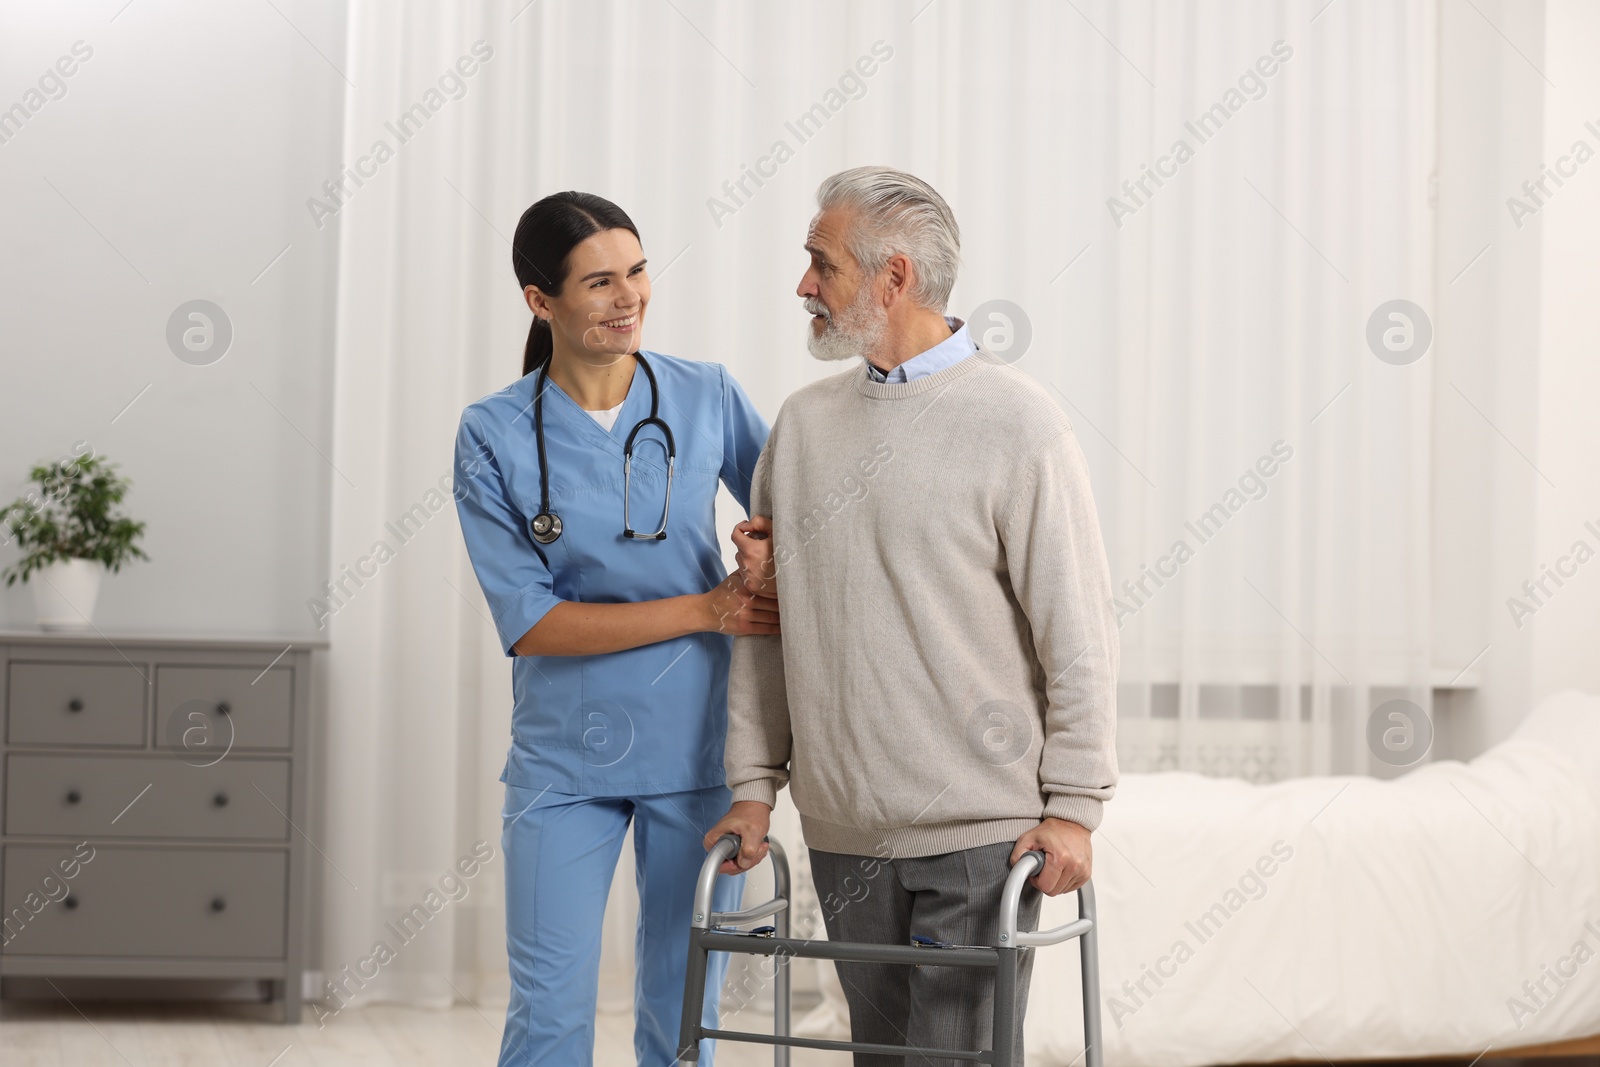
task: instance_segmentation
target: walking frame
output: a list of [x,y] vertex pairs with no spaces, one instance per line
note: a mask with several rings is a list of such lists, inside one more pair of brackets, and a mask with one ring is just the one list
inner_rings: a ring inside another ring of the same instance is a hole
[[[1013,1047],[1015,1021],[1024,1005],[1016,1003],[1019,952],[1080,937],[1085,1067],[1102,1067],[1096,915],[1092,884],[1086,881],[1077,891],[1080,918],[1049,931],[1018,931],[1019,899],[1026,880],[1045,866],[1044,852],[1028,851],[1011,868],[1002,893],[997,944],[990,946],[939,946],[822,941],[789,937],[789,914],[792,903],[790,874],[786,853],[776,838],[766,837],[774,875],[774,898],[765,903],[736,912],[712,912],[713,889],[720,865],[739,851],[740,838],[725,833],[710,851],[700,869],[695,896],[677,1064],[697,1063],[700,1039],[709,1038],[774,1045],[774,1067],[789,1067],[789,1047],[900,1056],[912,1054],[985,1063],[1000,1067],[1018,1067]],[[791,1036],[790,957],[869,962],[985,968],[995,972],[993,1046],[990,1050],[956,1050],[815,1039]],[[771,1035],[703,1027],[701,1020],[705,991],[708,955],[712,950],[774,957],[774,1031]],[[735,929],[767,917],[775,919],[770,932]]]

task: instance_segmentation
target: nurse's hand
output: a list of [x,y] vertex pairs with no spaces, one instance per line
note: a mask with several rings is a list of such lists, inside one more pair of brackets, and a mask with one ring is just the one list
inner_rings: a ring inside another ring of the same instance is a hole
[[730,537],[736,548],[736,562],[739,572],[744,576],[746,588],[751,592],[775,598],[778,594],[776,567],[774,560],[771,519],[767,516],[757,515],[736,525]]
[[723,835],[731,833],[739,837],[741,842],[740,851],[720,866],[719,873],[738,874],[753,867],[766,857],[769,847],[765,839],[769,830],[771,808],[763,802],[746,800],[734,802],[729,811],[703,838],[703,847],[709,852]]
[[773,598],[751,592],[745,588],[745,582],[740,572],[736,571],[703,596],[702,630],[737,636],[779,633],[778,602]]

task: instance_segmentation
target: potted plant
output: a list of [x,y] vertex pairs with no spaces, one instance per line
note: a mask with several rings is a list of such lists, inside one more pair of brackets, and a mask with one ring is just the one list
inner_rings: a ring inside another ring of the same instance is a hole
[[8,588],[37,572],[41,580],[33,586],[38,625],[45,630],[88,629],[104,569],[115,571],[134,558],[150,558],[133,543],[144,533],[145,524],[112,512],[122,500],[130,483],[116,474],[114,465],[90,451],[86,456],[77,454],[58,463],[35,465],[29,477],[40,489],[17,499],[1,513],[0,524],[7,529],[7,543],[14,541],[25,553],[19,562],[3,571]]

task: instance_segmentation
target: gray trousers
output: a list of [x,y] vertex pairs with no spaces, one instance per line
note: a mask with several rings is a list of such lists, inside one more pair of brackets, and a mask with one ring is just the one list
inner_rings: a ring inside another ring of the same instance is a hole
[[[934,856],[890,860],[810,850],[810,862],[829,940],[907,945],[914,934],[957,945],[996,945],[1001,896],[1015,842],[1001,843]],[[976,1051],[993,1047],[993,973],[987,969],[836,961],[835,966],[849,1006],[853,1041]],[[1015,1062],[1023,1063],[1022,1028],[1034,951],[1020,953],[1016,1000]],[[922,1057],[892,1057],[856,1053],[854,1067],[955,1067],[963,1061]],[[1020,900],[1018,920],[1021,931],[1037,931],[1043,893],[1025,884]],[[931,960],[939,949],[929,948]]]

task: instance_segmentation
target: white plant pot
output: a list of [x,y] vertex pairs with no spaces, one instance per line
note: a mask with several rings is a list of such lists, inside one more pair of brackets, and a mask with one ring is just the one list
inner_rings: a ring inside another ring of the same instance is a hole
[[86,559],[70,559],[49,564],[33,574],[29,580],[34,590],[37,624],[45,631],[72,631],[89,629],[105,566],[98,561]]

